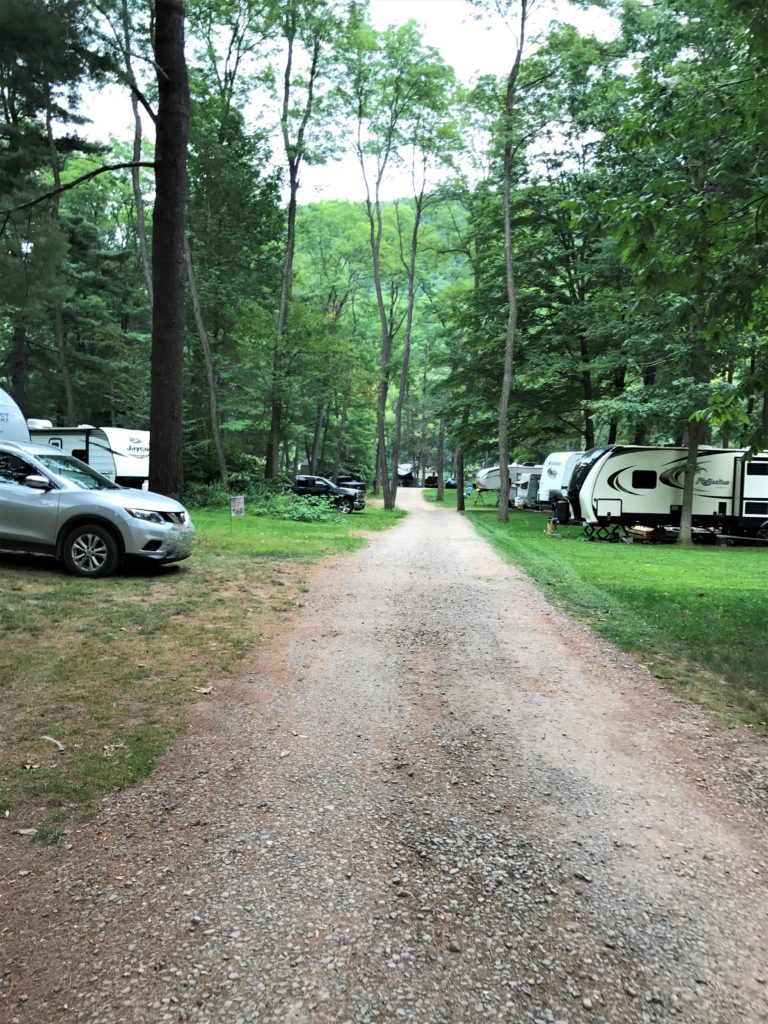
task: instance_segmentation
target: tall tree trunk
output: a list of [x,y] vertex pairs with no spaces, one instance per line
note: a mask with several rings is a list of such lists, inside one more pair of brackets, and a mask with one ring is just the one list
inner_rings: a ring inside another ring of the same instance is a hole
[[8,363],[8,370],[10,381],[10,393],[12,398],[27,416],[28,340],[25,320],[19,311],[14,318],[10,353]]
[[699,450],[702,424],[698,421],[694,421],[689,424],[688,431],[688,451],[684,475],[684,481],[679,536],[679,541],[681,545],[687,546],[693,544],[692,519],[692,508]]
[[351,389],[351,383],[348,376],[345,386],[343,395],[338,436],[333,466],[333,480],[335,481],[341,469],[341,462],[343,454],[344,439],[347,421],[349,401]]
[[66,426],[76,426],[78,420],[66,346],[66,339],[61,302],[55,302],[53,307],[54,319],[54,330],[62,382],[64,388],[66,407]]
[[379,379],[377,391],[377,454],[378,478],[383,494],[385,509],[393,509],[395,504],[397,483],[397,466],[394,467],[394,480],[390,482],[386,457],[386,413],[392,346],[392,337],[389,320],[384,303],[381,279],[380,254],[382,227],[380,205],[377,198],[376,203],[376,228],[374,233],[374,219],[368,202],[375,289],[381,329],[381,339],[379,361]]
[[356,148],[366,190],[365,206],[368,220],[370,246],[372,258],[374,287],[380,328],[379,374],[376,410],[377,440],[375,493],[381,485],[385,510],[394,508],[397,484],[396,465],[393,487],[390,483],[387,467],[386,450],[386,411],[393,337],[390,322],[384,301],[380,257],[383,228],[380,194],[381,184],[389,154],[380,162],[374,188],[373,199],[366,172],[361,120],[359,120]]
[[436,498],[438,502],[444,501],[445,493],[444,468],[445,464],[445,420],[441,417],[439,424],[437,454],[437,493]]
[[[622,365],[614,369],[613,378],[613,394],[617,399],[623,394],[625,389],[626,367]],[[613,444],[617,443],[619,421],[617,416],[613,416],[610,422],[608,436],[608,443]]]
[[150,305],[153,301],[152,272],[149,250],[143,194],[141,190],[140,169],[137,165],[142,160],[142,126],[137,97],[132,93],[131,98],[134,120],[133,160],[135,165],[131,169],[132,186],[136,213],[136,228],[140,251],[141,262]]
[[270,424],[266,457],[265,474],[265,480],[270,481],[277,479],[279,472],[279,458],[282,418],[282,400],[273,393],[270,408]]
[[[62,304],[58,297],[53,304],[54,337],[55,337],[60,373],[65,395],[66,411],[66,426],[75,426],[78,420],[68,358]],[[53,135],[52,122],[51,97],[49,92],[47,97],[46,120],[47,141],[54,186],[56,190],[60,190],[62,183],[60,162]],[[51,211],[54,222],[59,221],[59,199],[57,194],[51,202]]]
[[153,306],[151,363],[150,428],[151,433],[150,488],[180,500],[183,492],[183,437],[182,424],[185,260],[184,255],[186,208],[188,186],[186,166],[189,119],[189,92],[184,50],[185,0],[155,0],[155,25],[154,50],[158,89],[158,109],[156,127],[155,203],[153,220],[152,271]]
[[211,433],[218,464],[220,480],[226,485],[228,481],[228,470],[221,431],[216,377],[211,348],[207,331],[203,319],[190,248],[188,240],[185,236],[184,251],[186,267],[194,318],[202,351],[208,387]]
[[403,338],[403,347],[399,387],[396,405],[392,444],[393,504],[396,496],[397,470],[400,454],[403,409],[408,386],[411,341],[415,295],[415,276],[417,256],[418,235],[423,211],[424,195],[423,191],[419,195],[414,197],[414,222],[411,234],[407,272],[407,295],[405,328]]
[[325,402],[319,399],[316,409],[315,426],[312,445],[309,462],[309,471],[312,475],[317,473],[317,467],[319,463],[319,455],[323,423],[325,412]]
[[579,339],[582,368],[581,376],[582,380],[582,391],[584,406],[584,421],[583,432],[585,449],[589,450],[595,446],[595,439],[594,422],[592,410],[593,392],[592,376],[590,367],[591,357],[588,340],[585,335],[581,334]]
[[[643,366],[642,371],[643,385],[647,393],[655,385],[656,379],[656,368],[655,364]],[[647,423],[641,422],[636,427],[634,439],[634,444],[639,445],[647,445]]]
[[500,480],[499,522],[509,522],[509,432],[508,414],[514,366],[514,352],[517,317],[517,297],[511,221],[511,182],[512,166],[516,148],[513,144],[513,132],[515,125],[517,86],[524,45],[529,0],[520,0],[520,14],[518,43],[513,64],[506,83],[504,118],[503,181],[502,199],[503,203],[505,271],[508,312],[498,421]]
[[[702,421],[694,419],[687,423],[686,429],[688,453],[685,467],[679,537],[679,544],[688,546],[693,543],[692,521],[693,517],[692,507],[694,498],[697,464],[700,444],[706,439],[707,425]],[[706,380],[707,369],[706,362],[706,347],[700,330],[691,351],[690,376],[695,383],[701,383]]]
[[[457,511],[461,512],[465,511],[464,467],[464,454],[463,441],[456,445],[455,453],[457,496]],[[460,434],[459,436],[463,438],[469,419],[469,406],[465,405],[462,415]]]
[[314,90],[319,68],[322,39],[317,35],[313,43],[310,65],[306,78],[306,98],[295,140],[290,138],[290,125],[291,107],[294,102],[292,89],[293,50],[298,30],[297,8],[288,6],[285,34],[287,46],[283,85],[281,128],[288,170],[289,188],[286,241],[282,269],[277,328],[277,341],[272,370],[272,394],[269,436],[266,455],[265,478],[272,481],[277,475],[279,442],[283,425],[284,399],[282,391],[282,368],[284,344],[287,331],[289,306],[292,289],[296,233],[297,196],[299,185],[299,173],[304,154],[305,133],[313,110]]

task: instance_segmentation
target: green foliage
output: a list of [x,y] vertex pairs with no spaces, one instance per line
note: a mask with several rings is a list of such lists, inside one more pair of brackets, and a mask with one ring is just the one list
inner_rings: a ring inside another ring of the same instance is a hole
[[[196,500],[225,501],[227,493],[258,493],[274,415],[280,413],[277,475],[289,479],[302,461],[329,475],[355,466],[374,480],[377,394],[387,393],[382,419],[388,446],[399,414],[400,460],[434,469],[440,420],[446,422],[448,464],[458,442],[475,462],[494,455],[507,312],[500,186],[504,82],[485,75],[467,95],[413,22],[375,32],[363,4],[200,0],[187,5],[192,85],[188,235],[210,355],[205,354],[189,309],[184,410],[186,478],[205,486],[222,476],[213,437],[217,419],[230,478],[228,489],[189,492]],[[753,5],[739,0],[610,0],[620,32],[606,43],[559,24],[532,47],[521,68],[512,197],[513,239],[519,310],[509,435],[515,452],[538,457],[577,443],[682,441],[692,415],[706,420],[713,443],[765,445],[768,420],[765,194],[765,31]],[[27,415],[145,428],[148,414],[150,312],[140,257],[134,194],[128,173],[113,173],[12,215],[0,234],[0,381],[16,393]],[[114,140],[98,152],[77,138],[79,93],[110,75],[131,81],[154,103],[147,8],[130,0],[106,0],[98,25],[88,4],[6,1],[0,4],[0,189],[6,206],[24,202],[52,187],[54,157],[65,183],[102,164],[132,159],[132,140]],[[289,164],[324,160],[356,147],[352,122],[360,116],[359,151],[374,204],[329,201],[300,207],[286,329],[277,330],[286,215],[269,143],[281,121]],[[375,208],[375,180],[396,165],[413,169],[413,196]],[[281,104],[288,41],[293,45],[288,106]],[[152,172],[142,170],[139,183],[151,215]],[[380,289],[377,293],[370,243],[373,223]],[[256,118],[250,104],[257,91],[268,99]],[[408,248],[418,216],[419,232],[412,268]],[[397,412],[404,351],[411,350]],[[382,330],[392,345],[382,358]],[[317,57],[310,104],[311,58]]]

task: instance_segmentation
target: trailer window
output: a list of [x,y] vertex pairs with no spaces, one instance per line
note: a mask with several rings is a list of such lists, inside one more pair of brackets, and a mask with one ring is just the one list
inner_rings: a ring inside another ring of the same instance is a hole
[[654,489],[657,485],[657,475],[655,471],[641,470],[634,470],[632,476],[632,487],[638,489]]
[[760,462],[751,462],[747,463],[746,471],[748,476],[768,476],[768,461],[762,461]]
[[744,513],[747,515],[759,515],[761,516],[768,515],[768,502],[754,502],[747,501],[745,504]]

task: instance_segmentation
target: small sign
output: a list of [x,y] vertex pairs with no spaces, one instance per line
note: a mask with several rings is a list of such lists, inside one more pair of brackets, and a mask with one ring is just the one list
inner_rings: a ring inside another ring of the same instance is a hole
[[231,517],[242,517],[245,513],[245,501],[244,496],[232,496],[230,500]]

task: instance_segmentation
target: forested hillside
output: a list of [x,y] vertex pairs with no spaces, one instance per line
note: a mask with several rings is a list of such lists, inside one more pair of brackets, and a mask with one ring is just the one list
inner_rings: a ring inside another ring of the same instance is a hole
[[[347,469],[379,480],[391,505],[398,462],[413,462],[418,472],[453,469],[458,448],[470,465],[499,458],[500,426],[508,433],[509,454],[521,459],[608,442],[764,444],[768,426],[767,300],[768,106],[763,102],[768,64],[768,32],[749,0],[602,0],[615,18],[615,38],[601,42],[559,22],[537,37],[528,23],[535,3],[507,0],[501,4],[522,59],[507,75],[463,84],[412,22],[376,31],[363,4],[330,0],[128,0],[0,0],[0,381],[30,418],[142,428],[150,426],[154,159],[150,128],[157,112],[159,76],[152,32],[162,3],[184,10],[189,81],[182,423],[185,482],[247,483],[291,477],[301,462],[330,475]],[[85,142],[81,110],[89,95],[110,83],[121,84],[135,111],[134,134]],[[344,155],[357,162],[359,201],[304,202],[301,185],[304,167]],[[387,182],[406,171],[411,184],[398,201],[385,200]],[[490,18],[498,5],[475,0],[474,15]]]

